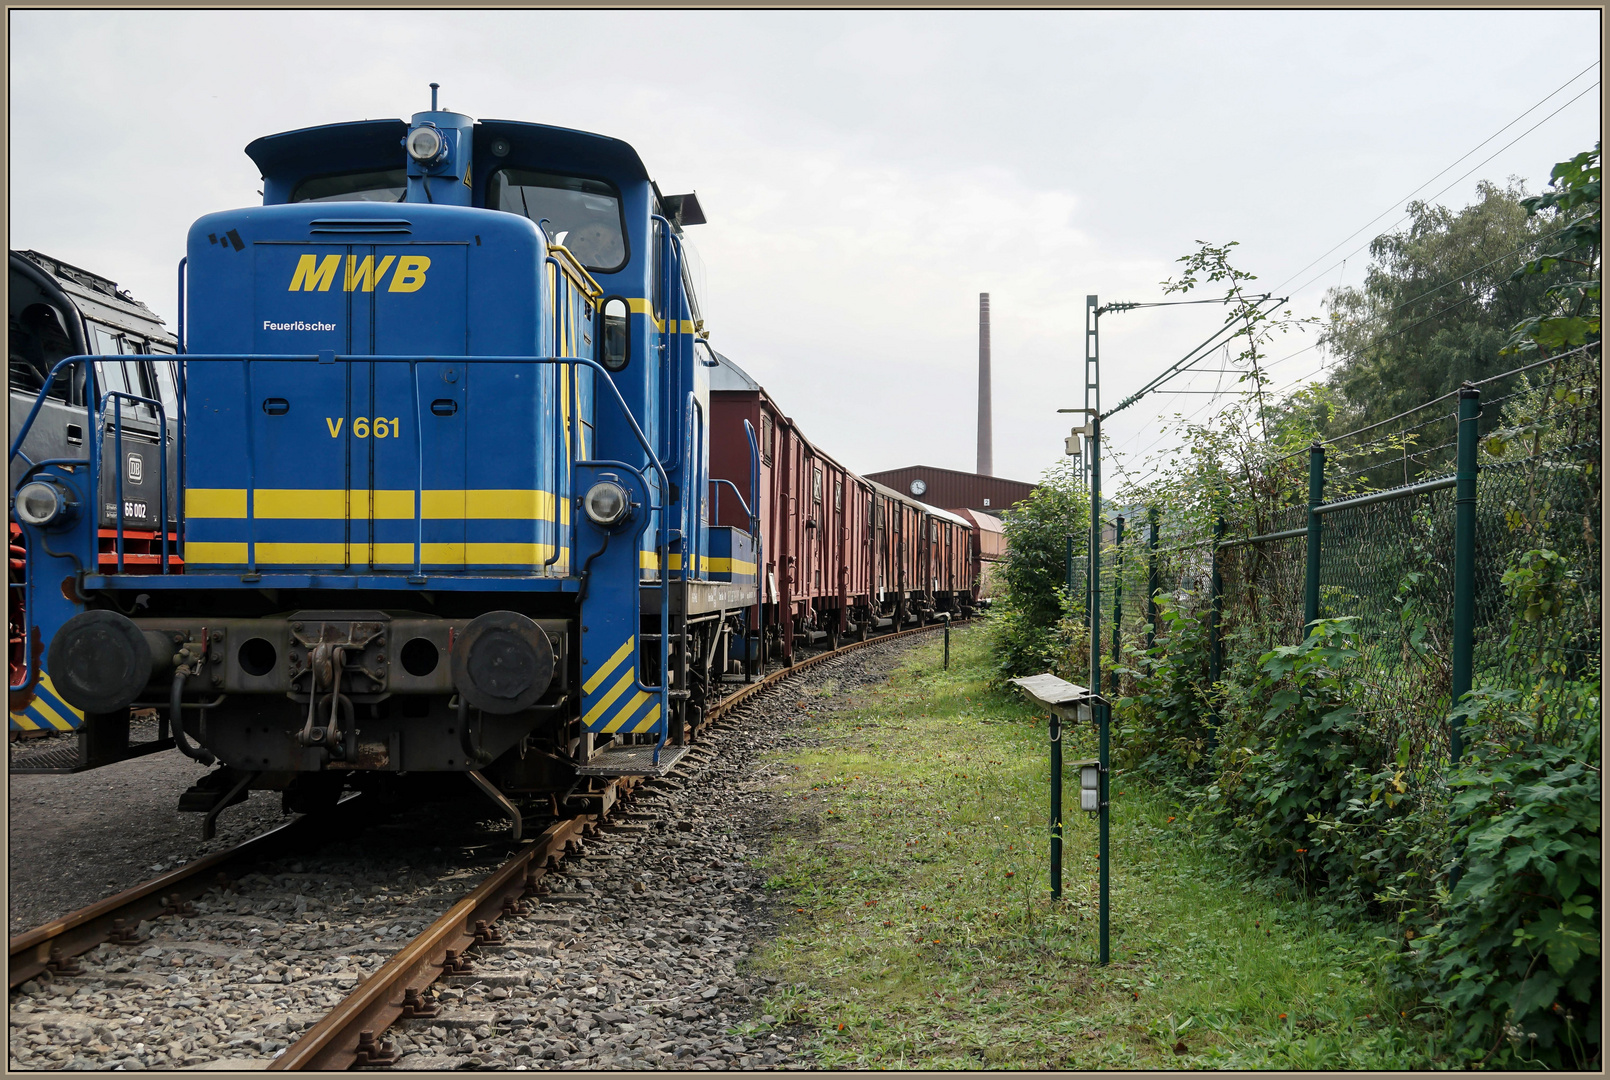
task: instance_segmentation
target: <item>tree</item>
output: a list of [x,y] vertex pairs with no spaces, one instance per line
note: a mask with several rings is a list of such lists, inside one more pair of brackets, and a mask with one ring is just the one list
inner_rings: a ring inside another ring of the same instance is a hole
[[1513,327],[1505,353],[1535,353],[1574,347],[1601,340],[1601,291],[1602,211],[1600,143],[1593,148],[1555,166],[1551,174],[1551,191],[1520,201],[1529,217],[1540,217],[1549,227],[1547,253],[1526,263],[1511,276],[1514,281],[1537,277],[1552,279],[1539,310]]
[[1482,181],[1477,202],[1458,212],[1416,201],[1409,204],[1410,223],[1405,230],[1377,237],[1370,245],[1371,265],[1362,286],[1330,289],[1325,302],[1331,316],[1321,335],[1322,347],[1339,362],[1328,381],[1337,393],[1339,409],[1328,419],[1327,434],[1336,434],[1390,417],[1455,389],[1463,382],[1492,376],[1514,366],[1513,358],[1501,355],[1515,325],[1544,306],[1546,293],[1565,278],[1557,264],[1516,277],[1515,265],[1560,235],[1555,215],[1531,212],[1524,184],[1513,178],[1506,188]]
[[[1043,671],[1054,664],[1067,645],[1057,634],[1067,607],[1066,581],[1068,538],[1073,536],[1076,553],[1084,555],[1089,527],[1089,492],[1072,460],[1064,459],[1049,467],[1031,496],[1015,505],[1004,517],[1003,526],[1007,542],[1007,557],[1000,566],[1001,597],[994,606],[995,650],[1002,674],[1009,676]],[[1082,606],[1083,596],[1077,575],[1072,602]]]

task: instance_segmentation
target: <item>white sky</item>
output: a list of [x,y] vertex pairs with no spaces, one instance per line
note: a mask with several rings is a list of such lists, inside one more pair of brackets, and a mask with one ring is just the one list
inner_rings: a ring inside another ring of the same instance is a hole
[[[1399,221],[1406,195],[1598,59],[1602,28],[1598,11],[1359,11],[1325,12],[207,12],[10,12],[10,247],[36,249],[115,279],[171,322],[177,264],[189,222],[208,211],[258,203],[258,173],[241,149],[255,136],[317,124],[407,115],[428,107],[429,81],[442,83],[442,105],[473,115],[584,128],[631,142],[666,193],[696,189],[711,223],[689,231],[706,270],[702,301],[715,346],[747,368],[820,445],[862,473],[917,463],[971,471],[975,461],[977,293],[992,293],[995,473],[1031,481],[1059,456],[1071,419],[1054,410],[1081,404],[1083,297],[1149,301],[1196,241],[1240,241],[1239,263],[1271,287],[1286,281],[1299,314],[1317,314],[1325,286],[1361,280],[1368,239]],[[1592,145],[1601,125],[1597,67],[1418,194],[1430,196],[1584,90],[1590,91],[1435,200],[1458,208],[1473,199],[1476,180],[1521,176],[1537,191],[1554,163]],[[1211,332],[1216,309],[1197,307],[1114,314],[1103,319],[1103,405],[1113,405]],[[1168,415],[1202,409],[1206,395],[1157,397],[1113,419],[1107,429],[1120,449],[1144,450]],[[1310,349],[1272,371],[1281,383],[1318,373],[1323,357]],[[1301,275],[1298,270],[1387,210],[1379,222]],[[1312,344],[1312,336],[1273,347],[1277,358]]]

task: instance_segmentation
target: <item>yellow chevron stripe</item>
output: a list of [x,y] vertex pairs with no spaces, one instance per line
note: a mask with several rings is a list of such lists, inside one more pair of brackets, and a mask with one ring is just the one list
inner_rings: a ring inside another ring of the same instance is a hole
[[593,724],[604,713],[608,710],[609,706],[625,692],[627,688],[635,683],[635,666],[628,668],[624,675],[611,688],[587,713],[583,719],[584,727],[590,730],[594,730]]
[[[541,565],[554,551],[552,545],[528,543],[472,543],[425,543],[422,549],[422,562],[431,565]],[[259,542],[256,546],[258,562],[264,564],[285,564],[343,566],[349,565],[349,550],[352,564],[363,568],[370,565],[370,545],[360,543],[349,546],[343,543],[295,543]],[[186,544],[185,556],[189,565],[245,565],[249,559],[245,542],[208,542],[192,541]],[[413,565],[415,547],[409,543],[380,543],[373,545],[374,565]],[[562,556],[556,565],[563,569],[567,560]]]
[[596,690],[616,667],[632,652],[635,642],[635,635],[631,635],[619,648],[602,667],[591,675],[584,684],[583,692],[589,694]]
[[37,696],[28,708],[55,729],[61,731],[73,731],[73,725],[60,716],[42,697]]
[[9,718],[11,723],[21,729],[31,731],[40,730],[40,725],[24,712],[9,712]]
[[660,706],[656,703],[642,720],[637,723],[633,729],[633,734],[640,734],[649,731],[654,725],[660,715]]
[[602,728],[602,733],[614,733],[633,715],[643,702],[649,699],[651,695],[648,691],[639,691],[633,699],[625,706],[615,713],[615,717]]
[[[414,518],[414,492],[410,489],[351,490],[333,489],[264,489],[254,491],[253,517],[277,520],[313,520],[346,519],[409,520]],[[552,492],[530,489],[425,490],[422,500],[422,517],[427,520],[491,519],[554,521],[556,499]],[[191,489],[186,489],[186,516],[204,519],[246,519],[246,489]],[[559,501],[559,521],[569,523],[569,502]]]
[[[38,688],[50,694],[80,724],[84,718],[84,712],[67,702],[56,689],[48,673],[41,671]],[[48,705],[37,695],[33,704],[45,707],[48,718],[52,718],[52,724],[60,730],[72,730],[74,726],[70,720],[65,722],[53,705]]]

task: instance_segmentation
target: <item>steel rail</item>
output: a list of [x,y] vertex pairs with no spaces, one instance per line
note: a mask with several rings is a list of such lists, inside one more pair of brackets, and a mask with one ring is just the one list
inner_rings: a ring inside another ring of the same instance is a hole
[[[184,905],[229,878],[227,868],[265,858],[285,847],[308,845],[342,832],[332,829],[327,815],[307,815],[225,850],[209,855],[9,939],[8,986],[13,989],[47,971],[71,972],[70,960],[109,940],[134,933],[140,922],[169,914],[182,914]],[[352,814],[359,809],[360,799],[351,796],[338,806],[337,813]]]
[[[395,1062],[395,1051],[378,1037],[397,1019],[431,1016],[420,994],[444,974],[451,949],[456,974],[467,969],[462,950],[497,938],[493,926],[503,913],[522,913],[521,900],[538,888],[542,877],[558,868],[553,859],[586,830],[602,823],[603,815],[584,814],[554,823],[356,987],[347,997],[267,1066],[273,1071],[342,1070],[358,1065],[381,1065]],[[936,623],[842,645],[786,666],[722,698],[709,709],[705,727],[732,709],[816,665],[856,649],[901,637],[941,629],[944,624]],[[641,778],[622,777],[611,784],[633,787]]]

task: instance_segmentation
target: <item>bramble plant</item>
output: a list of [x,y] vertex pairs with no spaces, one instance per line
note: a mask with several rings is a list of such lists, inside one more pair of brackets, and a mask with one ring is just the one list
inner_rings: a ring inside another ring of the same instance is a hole
[[[1148,580],[1160,584],[1155,646],[1140,645],[1135,615],[1125,615],[1114,714],[1113,762],[1164,797],[1177,800],[1179,818],[1213,828],[1212,846],[1280,888],[1376,921],[1405,1017],[1442,1026],[1438,1064],[1593,1069],[1601,1061],[1598,960],[1601,661],[1600,171],[1598,147],[1556,166],[1545,195],[1483,185],[1480,203],[1457,214],[1416,203],[1410,231],[1376,239],[1364,288],[1335,292],[1324,343],[1340,361],[1328,380],[1277,400],[1267,394],[1261,345],[1297,320],[1257,317],[1252,275],[1230,264],[1234,244],[1200,245],[1166,292],[1223,285],[1246,322],[1221,356],[1246,391],[1204,423],[1174,417],[1181,444],[1114,497],[1133,521],[1138,507],[1163,527],[1168,574],[1153,551]],[[1433,485],[1321,518],[1319,621],[1305,628],[1303,531],[1311,444],[1323,440],[1326,502],[1450,474],[1457,440],[1436,406],[1468,379],[1482,379],[1472,638],[1475,690],[1454,703],[1454,496]],[[1039,656],[1081,672],[1084,656],[1068,652],[1086,624],[1075,597],[1040,616],[1016,602],[996,655],[1014,639],[1037,642]],[[1510,276],[1516,247],[1542,253]],[[1462,723],[1463,760],[1454,757],[1456,727]],[[1548,364],[1505,372],[1537,356]],[[1121,595],[1133,605],[1134,574]],[[1447,302],[1456,287],[1471,303]]]

